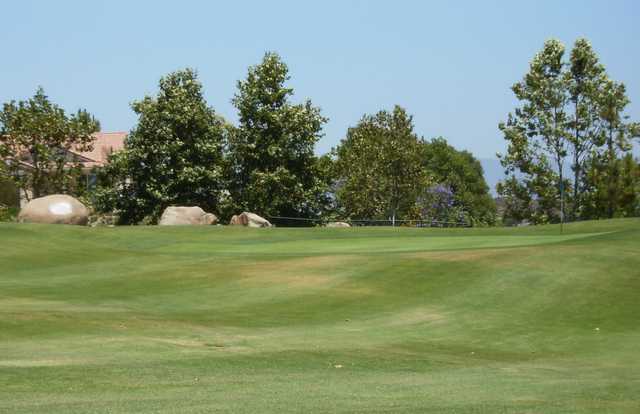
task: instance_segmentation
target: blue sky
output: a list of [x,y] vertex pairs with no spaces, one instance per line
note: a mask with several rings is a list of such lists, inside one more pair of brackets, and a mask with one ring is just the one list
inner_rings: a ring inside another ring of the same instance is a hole
[[266,50],[279,52],[290,67],[296,102],[309,97],[330,120],[317,150],[320,154],[329,150],[362,115],[400,104],[413,114],[417,132],[425,137],[444,136],[456,147],[467,149],[480,158],[492,158],[505,147],[497,125],[516,104],[509,87],[525,74],[529,61],[547,38],[556,37],[569,46],[581,35],[589,39],[613,78],[626,83],[632,103],[627,113],[640,120],[640,2],[632,1],[288,1],[61,1],[5,1],[0,12],[1,57],[0,70],[0,102],[29,97],[40,84],[54,101],[71,111],[83,106],[99,118],[105,131],[130,130],[137,120],[128,103],[154,92],[161,75],[186,66],[198,69],[210,105],[232,122],[237,116],[230,102],[238,79],[245,77],[247,66],[258,63]]

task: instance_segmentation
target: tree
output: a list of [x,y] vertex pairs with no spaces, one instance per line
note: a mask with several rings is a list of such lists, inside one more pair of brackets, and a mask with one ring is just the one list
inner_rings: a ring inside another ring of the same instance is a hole
[[574,175],[573,179],[572,210],[572,218],[577,218],[579,213],[581,204],[580,191],[581,174],[585,160],[592,148],[601,145],[602,137],[599,120],[598,94],[606,79],[605,67],[600,64],[597,56],[593,50],[590,43],[585,39],[578,39],[571,52],[569,68],[565,75],[571,104],[573,105],[573,115],[568,119],[571,132],[568,136],[568,142],[571,149]]
[[322,136],[322,126],[327,120],[309,100],[301,104],[291,104],[289,100],[294,90],[284,85],[290,79],[287,66],[276,53],[266,53],[260,64],[249,68],[246,80],[238,81],[238,91],[232,101],[239,113],[239,126],[231,138],[229,147],[230,189],[235,209],[254,211],[264,215],[277,216],[304,217],[319,216],[328,184],[317,172],[318,161],[314,153],[314,146]]
[[503,224],[513,224],[526,221],[536,224],[544,224],[556,221],[558,217],[557,201],[558,197],[558,175],[546,164],[532,164],[527,168],[528,173],[520,177],[514,174],[514,170],[508,170],[507,178],[497,184],[496,188],[504,207],[502,218]]
[[5,103],[0,114],[0,156],[6,162],[5,179],[12,180],[27,199],[36,198],[53,193],[69,193],[76,194],[83,188],[77,184],[81,172],[79,158],[76,153],[92,150],[93,139],[92,134],[100,130],[99,122],[84,109],[68,116],[63,109],[49,100],[42,88],[38,88],[34,96],[26,101]]
[[356,127],[349,128],[346,137],[334,151],[336,156],[336,169],[338,180],[337,199],[348,217],[358,219],[391,219],[394,224],[396,219],[405,217],[415,205],[418,195],[426,188],[429,181],[422,164],[421,141],[414,132],[412,119],[403,108],[396,105],[391,113],[384,110],[374,115],[365,115]]
[[583,185],[587,189],[584,193],[584,219],[593,219],[640,216],[640,165],[630,152],[625,153],[621,158],[615,158],[612,163],[608,158],[607,152],[592,157],[586,165]]
[[437,184],[427,188],[425,192],[418,197],[418,205],[422,219],[430,220],[432,225],[441,225],[445,222],[449,222],[464,223],[468,222],[470,218],[468,214],[464,209],[457,201],[453,190],[450,186],[443,184]]
[[627,96],[624,84],[606,80],[598,96],[599,112],[605,143],[605,149],[601,153],[605,163],[593,164],[602,166],[606,165],[607,170],[607,217],[612,218],[615,212],[618,188],[617,183],[620,163],[617,162],[620,152],[629,152],[632,148],[631,139],[640,135],[640,129],[636,123],[629,123],[623,114],[626,107],[630,102]]
[[620,178],[619,191],[617,195],[618,213],[621,217],[635,217],[640,216],[640,162],[634,159],[631,153],[626,153],[623,158],[618,161],[621,164],[619,168],[620,172]]
[[[467,219],[473,223],[494,224],[496,212],[495,203],[489,192],[489,188],[485,181],[481,164],[472,154],[466,151],[459,151],[447,143],[444,138],[437,138],[422,143],[422,159],[424,169],[440,187],[434,187],[441,190],[445,188],[452,193],[452,206],[464,211]],[[437,193],[444,194],[444,190]]]
[[[563,71],[565,65],[563,59],[565,48],[558,40],[550,40],[545,43],[542,51],[535,55],[523,80],[513,85],[512,90],[522,105],[509,115],[506,123],[501,123],[499,127],[508,142],[507,154],[500,158],[508,174],[518,170],[532,183],[536,181],[535,175],[541,174],[548,177],[555,175],[550,171],[552,164],[557,174],[557,184],[560,201],[559,214],[560,222],[564,222],[565,196],[565,186],[564,167],[568,144],[567,133],[567,103],[569,99],[566,78]],[[535,197],[543,194],[531,194]]]
[[155,222],[166,207],[172,205],[199,206],[210,212],[217,212],[220,203],[225,201],[225,188],[223,160],[223,148],[230,126],[206,104],[196,72],[189,68],[171,73],[160,80],[158,94],[154,97],[148,96],[132,104],[133,111],[139,116],[138,123],[126,139],[125,149],[111,156],[109,164],[102,173],[102,184],[97,196],[97,203],[101,210],[118,212],[121,223],[137,223],[147,217],[151,222]]

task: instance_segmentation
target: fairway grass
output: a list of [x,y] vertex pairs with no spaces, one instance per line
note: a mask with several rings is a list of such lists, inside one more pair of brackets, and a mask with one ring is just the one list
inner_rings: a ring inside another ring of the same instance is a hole
[[0,413],[418,413],[640,413],[640,219],[627,219],[569,224],[561,234],[558,226],[476,229],[357,228],[253,229],[226,227],[137,227],[91,228],[63,226],[0,224]]

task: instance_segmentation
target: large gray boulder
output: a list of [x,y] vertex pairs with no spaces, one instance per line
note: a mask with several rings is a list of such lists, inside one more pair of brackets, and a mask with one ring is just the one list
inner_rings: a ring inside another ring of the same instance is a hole
[[270,227],[272,226],[270,222],[262,217],[254,213],[246,212],[241,213],[241,214],[233,216],[230,221],[230,225],[240,225],[248,227]]
[[159,221],[159,225],[209,225],[217,223],[218,219],[214,214],[207,213],[199,207],[190,207],[172,206],[165,209]]
[[18,221],[24,223],[62,224],[81,225],[85,225],[88,223],[89,211],[79,200],[67,195],[56,194],[34,199],[27,203],[21,210],[18,217]]

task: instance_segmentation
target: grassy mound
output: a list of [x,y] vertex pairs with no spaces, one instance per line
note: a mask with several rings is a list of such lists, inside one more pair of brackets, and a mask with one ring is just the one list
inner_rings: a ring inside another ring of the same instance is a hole
[[0,412],[25,413],[393,412],[494,413],[635,413],[640,412],[640,219],[570,224],[561,235],[557,226],[493,229],[274,229],[159,227],[84,228],[59,226],[0,224]]

